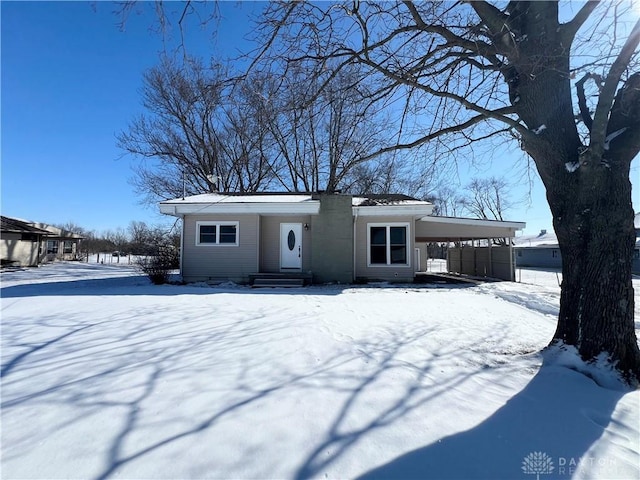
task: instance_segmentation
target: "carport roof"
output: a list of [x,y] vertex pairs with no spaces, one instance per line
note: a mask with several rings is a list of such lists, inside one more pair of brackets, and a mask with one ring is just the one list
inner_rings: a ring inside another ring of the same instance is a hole
[[415,228],[415,240],[421,242],[445,242],[500,238],[511,238],[515,236],[516,231],[524,229],[527,224],[523,222],[501,221],[494,220],[476,219],[453,217],[425,216],[416,221]]

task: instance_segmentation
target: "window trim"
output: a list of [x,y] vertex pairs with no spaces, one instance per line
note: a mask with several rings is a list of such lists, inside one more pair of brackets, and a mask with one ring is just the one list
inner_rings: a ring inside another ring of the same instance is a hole
[[[366,223],[367,237],[367,242],[366,246],[367,252],[367,267],[376,268],[390,268],[411,267],[411,249],[412,245],[411,238],[411,224],[408,222],[383,222],[381,223]],[[386,253],[387,263],[371,263],[371,227],[386,227]],[[406,229],[405,245],[406,251],[406,263],[391,263],[391,241],[390,228],[393,227],[405,227]]]
[[[239,246],[239,221],[196,221],[195,238],[195,246],[212,247],[235,247]],[[216,226],[216,242],[200,242],[200,226]],[[232,226],[236,228],[235,243],[220,243],[221,227],[225,226]]]
[[[59,240],[55,239],[51,240],[46,240],[46,246],[45,244],[46,254],[49,255],[58,255],[60,248]],[[51,244],[51,248],[50,249],[49,244]]]
[[65,240],[61,243],[63,244],[62,251],[63,249],[63,254],[73,254],[74,252],[74,248],[73,246],[74,242],[70,240]]

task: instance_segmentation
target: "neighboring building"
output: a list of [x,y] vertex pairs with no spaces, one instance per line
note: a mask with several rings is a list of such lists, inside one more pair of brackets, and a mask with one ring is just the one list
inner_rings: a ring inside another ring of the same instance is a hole
[[562,259],[556,235],[553,231],[542,230],[538,235],[521,236],[514,239],[514,249],[516,253],[516,267],[558,268],[562,268]]
[[41,247],[43,243],[43,239],[50,233],[46,230],[35,227],[22,220],[1,216],[0,227],[0,259],[2,266],[36,266],[40,263]]
[[41,223],[28,222],[23,220],[2,216],[1,233],[1,257],[2,265],[31,266],[36,266],[43,262],[58,260],[77,260],[79,251],[78,245],[83,237],[72,232]]
[[[363,197],[339,194],[294,194],[272,193],[250,194],[216,193],[160,202],[161,213],[182,218],[181,273],[186,282],[203,281],[215,283],[230,280],[244,284],[261,275],[298,276],[317,283],[381,280],[404,282],[412,281],[416,272],[423,270],[426,265],[426,243],[433,241],[454,241],[484,238],[510,238],[526,224],[440,217],[432,217],[432,204],[402,195],[370,195]],[[505,278],[513,279],[513,268],[509,268]]]
[[43,254],[42,261],[67,260],[77,260],[79,252],[79,244],[84,237],[73,232],[42,223],[31,223],[32,226],[45,230],[49,233],[44,242],[42,252]]
[[[556,235],[552,232],[548,233],[547,230],[542,230],[540,234],[532,236],[521,236],[514,239],[516,255],[516,266],[521,267],[562,268],[562,259]],[[634,216],[634,224],[636,236],[636,243],[633,254],[632,272],[636,274],[640,274],[640,212]]]

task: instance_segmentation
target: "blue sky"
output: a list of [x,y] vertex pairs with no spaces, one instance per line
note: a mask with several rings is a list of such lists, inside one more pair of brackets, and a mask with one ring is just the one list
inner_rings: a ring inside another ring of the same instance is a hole
[[[113,5],[107,2],[88,3],[84,2],[0,2],[1,25],[2,109],[1,210],[3,215],[52,223],[73,222],[86,228],[100,231],[127,226],[132,219],[155,223],[172,223],[157,212],[157,208],[141,206],[128,180],[132,175],[130,158],[122,158],[115,144],[115,135],[126,127],[135,115],[142,112],[139,93],[143,72],[156,64],[163,47],[163,37],[151,29],[154,19],[150,3],[144,4],[129,18],[124,33],[118,29]],[[222,18],[217,24],[217,35],[215,39],[194,24],[188,29],[187,48],[190,54],[207,55],[214,51],[231,56],[249,47],[242,37],[250,32],[249,13],[264,5],[259,3],[239,5],[235,2],[221,2],[220,6]],[[540,182],[535,179],[530,200],[508,214],[511,219],[528,222],[526,233],[533,234],[544,228],[551,229],[551,218]],[[640,210],[640,163],[637,158],[632,165],[633,197],[636,210]],[[460,171],[460,178],[505,174],[497,168],[484,171]],[[522,182],[518,197],[527,193],[529,187]],[[169,7],[179,9],[180,3],[168,3]]]
[[[142,112],[139,93],[143,72],[156,64],[163,47],[162,36],[150,30],[155,18],[147,3],[129,18],[124,32],[119,31],[111,3],[98,2],[93,6],[86,2],[4,2],[0,2],[2,42],[2,215],[53,223],[73,222],[88,229],[101,230],[127,226],[132,219],[164,224],[171,220],[157,213],[157,209],[141,206],[128,181],[132,175],[130,158],[120,158],[122,152],[115,146],[115,135],[126,127],[135,114]],[[214,47],[234,55],[242,45],[242,36],[250,24],[246,18],[250,7],[225,4],[217,40],[192,25],[187,46],[195,54],[210,52]]]

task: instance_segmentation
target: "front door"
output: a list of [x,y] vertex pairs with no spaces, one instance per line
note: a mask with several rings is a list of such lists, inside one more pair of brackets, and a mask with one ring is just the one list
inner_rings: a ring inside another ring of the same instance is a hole
[[280,229],[280,263],[281,271],[302,271],[302,224],[298,223],[282,223]]

